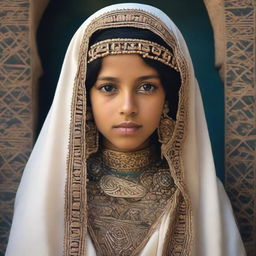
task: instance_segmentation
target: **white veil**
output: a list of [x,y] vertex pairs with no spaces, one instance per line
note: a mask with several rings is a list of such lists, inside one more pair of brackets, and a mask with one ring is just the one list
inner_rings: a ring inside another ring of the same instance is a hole
[[6,256],[30,256],[63,255],[65,220],[64,212],[65,202],[65,184],[67,176],[67,161],[69,142],[69,133],[71,118],[73,87],[78,67],[79,52],[85,29],[93,20],[103,14],[114,10],[137,9],[147,12],[159,18],[168,28],[176,38],[178,46],[186,59],[189,77],[188,108],[187,134],[184,142],[183,155],[184,174],[187,191],[192,204],[193,226],[193,251],[190,255],[197,256],[240,256],[245,255],[244,248],[235,222],[230,203],[222,186],[216,177],[212,153],[199,88],[195,77],[191,60],[186,44],[180,32],[167,15],[158,9],[147,5],[130,3],[109,6],[98,11],[84,22],[75,34],[67,50],[53,102],[38,139],[32,152],[26,167],[16,196],[14,216],[8,246],[6,252]]

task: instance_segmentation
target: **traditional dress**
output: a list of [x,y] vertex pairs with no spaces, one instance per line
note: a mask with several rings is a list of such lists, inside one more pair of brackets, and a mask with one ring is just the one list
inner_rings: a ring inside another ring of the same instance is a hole
[[[170,19],[160,10],[150,6],[138,4],[118,4],[101,9],[84,22],[73,37],[66,54],[53,103],[26,167],[17,194],[13,221],[6,256],[85,255],[90,256],[97,255],[184,256],[244,256],[245,252],[234,218],[231,206],[222,185],[216,177],[210,143],[200,94],[189,53],[182,35]],[[106,149],[99,145],[97,129],[88,112],[88,96],[86,92],[86,76],[87,64],[95,59],[112,54],[125,54],[138,54],[146,58],[151,58],[163,63],[178,71],[181,78],[178,107],[175,121],[170,125],[164,123],[161,132],[161,151],[154,145],[140,151],[124,153]],[[89,46],[91,36],[101,29],[131,27],[148,30],[159,36],[172,51],[151,42],[134,41],[129,39]]]

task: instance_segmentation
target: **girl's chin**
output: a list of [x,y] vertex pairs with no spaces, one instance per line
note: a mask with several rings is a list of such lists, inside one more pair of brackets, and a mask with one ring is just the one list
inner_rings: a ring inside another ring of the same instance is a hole
[[135,151],[143,149],[149,145],[149,140],[148,140],[144,142],[139,144],[140,143],[131,143],[131,141],[124,143],[126,142],[120,143],[113,143],[107,140],[103,141],[103,143],[105,148],[122,152],[128,152]]

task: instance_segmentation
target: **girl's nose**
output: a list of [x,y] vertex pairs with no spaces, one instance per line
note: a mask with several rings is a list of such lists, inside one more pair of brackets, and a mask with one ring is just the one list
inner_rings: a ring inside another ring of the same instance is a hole
[[123,95],[120,95],[120,114],[128,116],[131,115],[136,115],[138,111],[137,105],[136,102],[135,95],[131,92],[124,92]]

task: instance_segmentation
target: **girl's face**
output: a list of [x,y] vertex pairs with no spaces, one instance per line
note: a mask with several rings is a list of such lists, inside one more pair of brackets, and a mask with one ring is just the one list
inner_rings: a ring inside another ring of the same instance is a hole
[[94,119],[99,132],[103,135],[103,143],[108,148],[123,151],[133,151],[141,149],[149,144],[149,137],[158,127],[165,99],[165,93],[158,74],[156,70],[144,63],[141,57],[137,55],[111,55],[103,58],[102,66],[95,84],[90,91],[90,97]]

